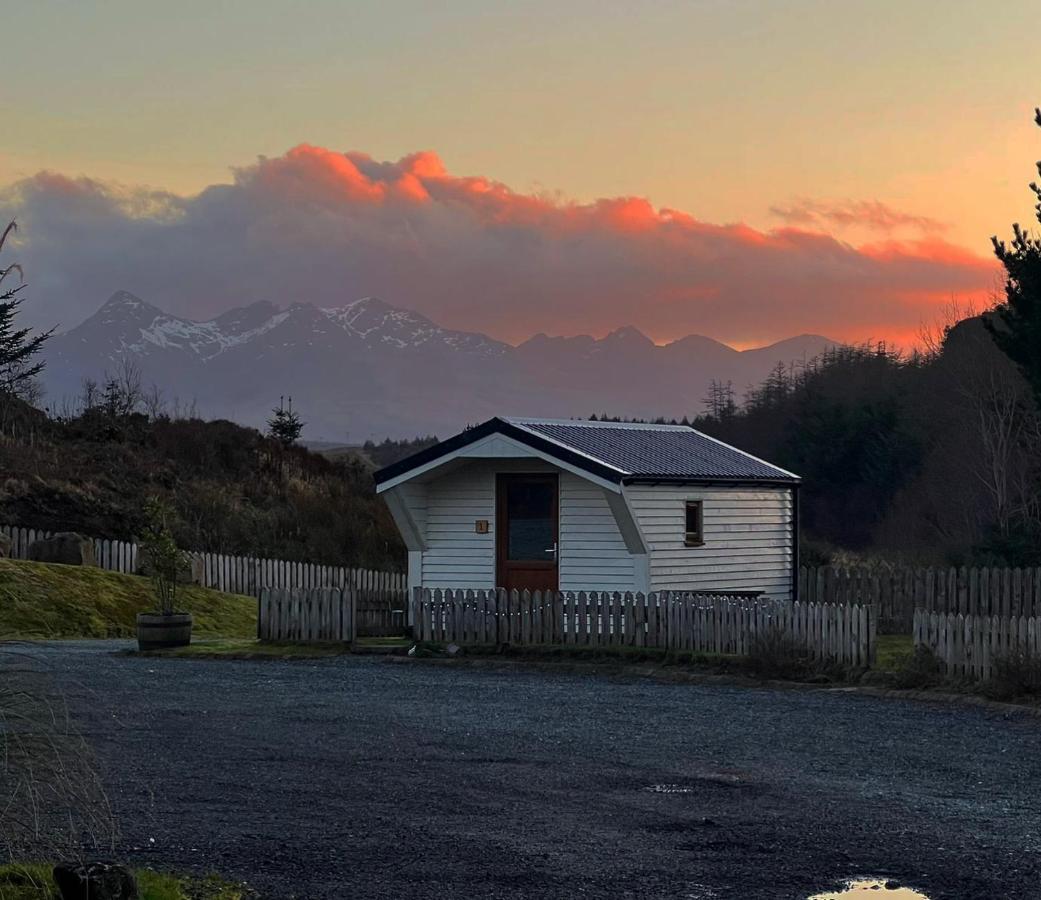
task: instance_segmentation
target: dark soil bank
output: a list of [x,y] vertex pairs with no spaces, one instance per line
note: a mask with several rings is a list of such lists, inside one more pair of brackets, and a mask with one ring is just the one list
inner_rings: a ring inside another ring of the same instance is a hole
[[850,875],[883,875],[917,887],[933,898],[1036,898],[1041,892],[1041,721],[961,706],[942,706],[825,692],[682,685],[533,672],[498,672],[350,657],[303,662],[139,659],[113,656],[111,643],[42,646],[36,657],[57,675],[98,755],[123,832],[122,854],[131,864],[222,873],[246,880],[269,898],[690,898],[707,900],[804,898]]

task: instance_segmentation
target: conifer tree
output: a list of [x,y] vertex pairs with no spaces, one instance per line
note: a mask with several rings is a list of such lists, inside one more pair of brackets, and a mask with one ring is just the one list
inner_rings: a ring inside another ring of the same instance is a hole
[[[1041,238],[1033,235],[1016,223],[1013,227],[1013,237],[1010,244],[996,237],[992,238],[996,255],[1006,270],[1005,299],[985,321],[996,343],[1012,361],[1016,363],[1031,386],[1036,398],[1041,404]],[[1036,196],[1035,213],[1041,223],[1041,185],[1032,181],[1030,188]],[[1035,110],[1035,121],[1041,127],[1041,108]],[[1041,161],[1036,165],[1041,175]]]
[[268,421],[268,435],[276,440],[285,448],[292,446],[299,438],[305,423],[300,418],[298,414],[293,411],[291,398],[280,397],[279,407],[273,409],[273,415]]
[[[44,362],[34,359],[53,330],[34,334],[30,328],[17,328],[15,322],[15,316],[24,298],[19,295],[26,285],[23,281],[15,287],[4,287],[4,280],[16,273],[22,279],[22,269],[17,263],[0,268],[0,394],[22,396],[32,384],[34,379],[44,369]],[[0,251],[16,226],[12,220],[0,235]]]

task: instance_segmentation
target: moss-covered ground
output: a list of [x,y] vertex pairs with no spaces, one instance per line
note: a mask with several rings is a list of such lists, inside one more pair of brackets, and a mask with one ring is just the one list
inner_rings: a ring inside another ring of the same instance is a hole
[[[156,608],[152,582],[144,577],[125,575],[92,567],[38,563],[0,558],[0,639],[21,638],[111,638],[136,636],[136,614]],[[225,593],[195,586],[180,586],[176,605],[194,616],[194,634],[238,638],[253,637],[256,632],[256,602],[253,598]]]
[[[201,877],[177,875],[142,869],[135,870],[140,900],[244,900],[255,896],[248,888],[227,881],[215,875]],[[0,867],[0,900],[60,900],[60,896],[52,876],[53,865],[40,863],[11,863]]]

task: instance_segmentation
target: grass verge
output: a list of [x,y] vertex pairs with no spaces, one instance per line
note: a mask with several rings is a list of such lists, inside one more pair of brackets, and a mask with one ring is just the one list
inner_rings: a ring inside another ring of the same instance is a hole
[[259,641],[254,639],[230,639],[220,638],[194,641],[186,647],[145,651],[131,650],[124,651],[125,655],[157,657],[260,660],[265,659],[307,659],[333,657],[353,653],[386,653],[396,650],[403,654],[412,643],[406,638],[362,638],[353,645],[337,643],[304,644],[300,643]]
[[[155,601],[151,581],[144,577],[125,575],[92,567],[37,563],[18,560],[0,559],[0,638],[104,638],[136,636],[136,613],[155,608]],[[220,592],[195,586],[181,586],[178,593],[178,606],[193,614],[195,634],[245,638],[256,634],[256,601],[252,598]]]
[[[529,646],[469,645],[463,650],[466,656],[538,661],[571,662],[588,662],[602,664],[606,667],[645,664],[664,669],[684,669],[710,674],[744,676],[767,680],[779,679],[815,683],[829,683],[853,680],[858,673],[847,672],[834,664],[815,664],[801,658],[788,661],[772,647],[769,655],[759,654],[747,657],[725,654],[678,652],[661,649],[620,646],[597,646],[563,645]],[[422,643],[416,645],[415,657],[432,658],[445,656],[445,647],[438,644]]]
[[[214,875],[200,877],[169,874],[146,869],[135,870],[139,891],[139,900],[246,900],[257,895],[243,885],[236,884]],[[53,865],[40,863],[12,863],[0,866],[0,899],[5,900],[61,900],[52,876]]]
[[342,655],[351,652],[351,645],[335,643],[309,644],[273,642],[263,642],[252,639],[210,639],[191,642],[190,646],[175,648],[144,651],[132,650],[126,651],[127,655],[157,657],[220,659],[299,659],[322,658]]

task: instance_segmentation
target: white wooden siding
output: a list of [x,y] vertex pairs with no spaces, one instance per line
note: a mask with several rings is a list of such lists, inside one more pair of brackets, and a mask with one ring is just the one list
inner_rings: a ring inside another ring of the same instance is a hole
[[[456,469],[430,482],[427,487],[426,549],[422,555],[422,586],[433,588],[444,587],[481,589],[495,586],[495,470],[484,463],[474,463]],[[487,534],[476,534],[475,521],[484,518],[491,524]]]
[[[496,541],[495,476],[501,472],[558,472],[560,480],[559,501],[559,582],[561,590],[597,590],[630,591],[635,589],[634,565],[608,503],[604,489],[570,472],[562,471],[538,459],[499,459],[470,461],[424,483],[422,489],[402,494],[425,538],[426,548],[418,562],[422,572],[410,572],[410,583],[432,588],[457,588],[480,589],[495,587]],[[474,528],[477,519],[489,520],[489,534],[477,534]]]
[[633,559],[626,546],[603,489],[570,473],[564,472],[560,478],[560,527],[559,590],[589,590],[632,591],[636,589]]
[[409,509],[420,534],[425,533],[427,508],[427,494],[426,485],[416,482],[409,482],[401,485],[396,489]]
[[[652,590],[760,590],[772,598],[790,599],[792,588],[792,504],[790,488],[714,488],[630,485],[625,490],[650,553],[649,567]],[[685,504],[687,500],[700,500],[703,504],[704,546],[685,547]]]

